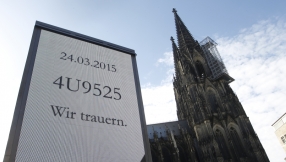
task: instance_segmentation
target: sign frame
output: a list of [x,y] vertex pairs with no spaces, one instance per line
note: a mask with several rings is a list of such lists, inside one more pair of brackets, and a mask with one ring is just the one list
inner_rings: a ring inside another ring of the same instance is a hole
[[146,123],[143,102],[142,98],[138,72],[136,60],[136,54],[134,50],[114,44],[71,31],[51,25],[42,22],[36,21],[34,28],[29,50],[24,70],[18,95],[11,126],[8,140],[7,144],[4,158],[3,162],[13,162],[15,161],[18,145],[24,116],[31,80],[35,62],[37,51],[42,30],[45,30],[62,35],[79,40],[101,46],[118,51],[131,55],[131,59],[133,70],[134,76],[135,86],[137,97],[137,102],[138,104],[140,121],[144,147],[145,155],[141,161],[152,162],[151,152],[149,142]]

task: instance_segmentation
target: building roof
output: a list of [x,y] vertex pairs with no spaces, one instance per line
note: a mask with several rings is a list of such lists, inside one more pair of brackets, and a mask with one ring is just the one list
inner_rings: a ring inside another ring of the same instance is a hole
[[177,121],[162,123],[147,125],[148,138],[151,139],[155,138],[154,137],[154,133],[156,133],[158,136],[158,138],[166,138],[167,136],[167,131],[171,131],[173,134],[174,135],[181,135],[180,128],[187,129],[187,132],[189,128],[186,120],[179,120],[181,121]]
[[271,126],[273,126],[275,124],[286,115],[286,113],[284,113],[281,117],[276,120]]

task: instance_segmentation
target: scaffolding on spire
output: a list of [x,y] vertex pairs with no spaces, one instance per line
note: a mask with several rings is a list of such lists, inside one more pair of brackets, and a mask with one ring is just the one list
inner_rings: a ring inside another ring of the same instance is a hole
[[209,67],[212,73],[211,79],[216,79],[220,77],[224,74],[228,74],[228,73],[224,64],[216,47],[217,43],[210,38],[211,37],[206,37],[205,39],[200,42],[200,46],[201,46],[208,64]]

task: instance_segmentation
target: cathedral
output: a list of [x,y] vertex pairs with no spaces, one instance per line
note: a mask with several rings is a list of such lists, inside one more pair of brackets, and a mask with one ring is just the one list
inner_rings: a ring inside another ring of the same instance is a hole
[[173,85],[177,109],[178,121],[148,125],[147,128],[150,144],[153,162],[268,162],[269,160],[266,153],[247,116],[238,98],[229,85],[234,80],[228,73],[216,47],[217,43],[208,37],[199,43],[193,37],[178,15],[176,10],[173,9],[177,34],[177,45],[171,36],[175,72],[173,80]]

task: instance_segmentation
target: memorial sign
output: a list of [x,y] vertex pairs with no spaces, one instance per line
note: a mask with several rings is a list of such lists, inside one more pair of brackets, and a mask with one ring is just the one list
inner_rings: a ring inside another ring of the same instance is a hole
[[123,162],[132,162],[146,160],[150,161],[150,153],[146,129],[145,119],[134,51],[129,49],[96,39],[46,24],[37,21],[35,28],[18,98],[4,161],[74,161]]

